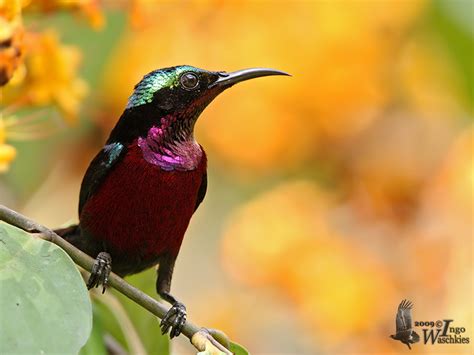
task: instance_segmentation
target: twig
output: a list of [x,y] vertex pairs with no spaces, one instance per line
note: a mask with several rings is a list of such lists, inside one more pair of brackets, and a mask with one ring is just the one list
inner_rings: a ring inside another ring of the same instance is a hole
[[[19,228],[31,233],[37,233],[35,236],[53,243],[62,248],[73,260],[78,265],[90,272],[95,260],[65,240],[48,228],[0,204],[0,221],[4,221]],[[162,320],[167,311],[165,307],[153,298],[128,283],[116,274],[111,273],[109,277],[109,285]],[[201,339],[206,338],[220,351],[225,354],[233,354],[216,340],[212,336],[208,330],[200,327],[187,320],[182,330],[182,334],[187,337],[196,348],[200,351],[204,351],[207,344],[203,343]]]

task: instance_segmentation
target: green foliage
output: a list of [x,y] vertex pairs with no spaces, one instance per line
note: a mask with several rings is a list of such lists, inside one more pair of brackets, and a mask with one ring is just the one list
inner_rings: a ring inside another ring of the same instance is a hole
[[93,319],[93,326],[91,334],[85,346],[80,349],[80,355],[107,355],[107,352],[104,341],[104,329],[103,329],[101,313],[98,311],[96,306],[94,304]]
[[232,342],[230,342],[229,350],[235,355],[249,355],[249,351],[242,346],[242,345]]
[[90,299],[83,280],[74,263],[64,251],[55,245],[37,238],[33,238],[23,231],[0,221],[0,283],[0,353],[46,353],[77,354],[88,338],[92,328],[92,312]]
[[459,77],[464,87],[464,92],[467,98],[471,110],[474,103],[474,67],[472,64],[472,52],[474,44],[474,32],[472,23],[474,19],[472,8],[469,1],[460,1],[438,0],[433,2],[428,15],[428,27],[442,39],[442,44],[444,44],[448,50],[454,63],[454,68],[460,73]]
[[[159,326],[160,320],[151,314],[146,310],[115,290],[109,288],[105,295],[99,294],[93,298],[94,304],[94,321],[92,335],[85,347],[81,351],[81,355],[94,354],[91,350],[95,346],[94,334],[101,334],[102,339],[107,334],[117,341],[120,345],[130,353],[134,353],[129,344],[131,332],[127,327],[131,326],[134,328],[134,332],[139,335],[139,340],[150,354],[161,354],[165,355],[170,353],[170,345],[169,336],[162,336]],[[127,281],[136,287],[151,295],[156,294],[155,285],[156,271],[152,269],[127,278]],[[119,311],[108,296],[111,296],[121,303],[131,324],[127,326],[124,321],[120,319]]]

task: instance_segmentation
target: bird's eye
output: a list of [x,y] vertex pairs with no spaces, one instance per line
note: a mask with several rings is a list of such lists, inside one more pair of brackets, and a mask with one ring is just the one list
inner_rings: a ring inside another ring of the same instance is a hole
[[180,78],[180,83],[183,88],[187,90],[191,90],[197,87],[199,83],[199,80],[197,75],[193,73],[189,72],[182,74]]

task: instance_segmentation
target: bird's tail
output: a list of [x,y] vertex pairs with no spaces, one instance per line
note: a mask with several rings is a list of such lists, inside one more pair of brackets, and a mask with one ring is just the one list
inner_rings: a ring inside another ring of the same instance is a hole
[[412,331],[413,342],[416,343],[414,342],[419,342],[420,340],[420,336],[414,331]]
[[52,230],[57,234],[80,250],[94,258],[96,257],[101,250],[102,244],[99,242],[92,241],[85,236],[82,235],[82,231],[80,225],[75,224],[75,225],[67,226],[69,227]]
[[80,229],[79,225],[75,224],[67,227],[53,230],[54,232],[63,238],[67,240],[80,235]]

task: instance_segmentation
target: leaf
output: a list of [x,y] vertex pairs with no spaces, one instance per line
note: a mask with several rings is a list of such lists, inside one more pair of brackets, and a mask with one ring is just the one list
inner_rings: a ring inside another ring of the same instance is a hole
[[249,355],[249,351],[239,344],[238,343],[230,342],[229,350],[235,355]]
[[227,335],[219,330],[202,328],[192,336],[191,342],[195,347],[201,350],[197,355],[224,355],[232,353],[234,355],[249,355],[249,351],[239,344],[229,341]]
[[86,344],[82,347],[80,351],[80,355],[107,355],[107,351],[104,340],[104,330],[102,325],[102,321],[100,311],[94,306],[93,313],[93,325],[91,334]]
[[92,312],[90,299],[81,276],[73,262],[63,250],[53,244],[31,236],[16,227],[0,222],[0,334],[0,353],[22,354],[45,353],[77,354],[88,338],[92,328]]

